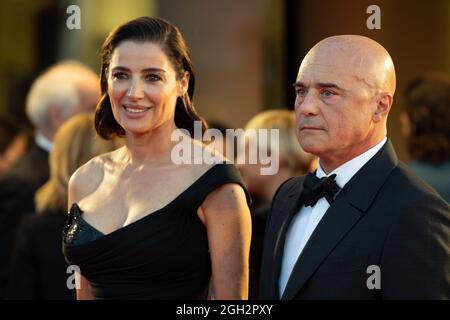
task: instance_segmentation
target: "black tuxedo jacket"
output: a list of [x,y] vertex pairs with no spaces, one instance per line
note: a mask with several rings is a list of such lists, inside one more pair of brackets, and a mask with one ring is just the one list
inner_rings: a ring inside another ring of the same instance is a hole
[[16,232],[22,217],[27,213],[34,212],[34,195],[37,189],[47,181],[49,176],[48,152],[42,149],[32,141],[28,151],[15,165],[8,174],[0,179],[0,298],[5,297],[6,284],[11,252]]
[[[399,163],[389,140],[377,154],[358,171],[340,192],[314,231],[294,267],[282,297],[280,297],[278,283],[286,233],[293,217],[303,205],[299,201],[304,177],[290,178],[279,188],[273,200],[266,227],[260,284],[260,299],[450,299],[450,207],[434,190],[408,171],[404,165]],[[381,288],[377,289],[375,278],[379,276]]]
[[71,274],[66,272],[67,266],[61,248],[61,233],[66,223],[67,215],[63,212],[47,212],[39,214],[29,214],[24,217],[17,231],[9,271],[7,299],[22,300],[75,300],[75,290],[69,290],[66,284],[67,279]]

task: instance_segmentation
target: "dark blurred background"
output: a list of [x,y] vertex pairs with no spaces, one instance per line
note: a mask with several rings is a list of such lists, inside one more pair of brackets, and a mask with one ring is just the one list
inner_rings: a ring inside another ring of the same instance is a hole
[[[98,50],[106,35],[117,25],[132,18],[145,15],[161,16],[179,26],[188,43],[197,69],[196,106],[204,117],[227,123],[234,127],[242,127],[253,115],[266,108],[293,108],[294,92],[291,85],[295,80],[299,64],[310,47],[325,37],[338,34],[358,34],[367,36],[380,42],[391,54],[396,67],[398,86],[389,122],[389,134],[402,160],[407,160],[406,145],[400,131],[399,113],[403,108],[403,93],[405,85],[414,77],[424,72],[436,70],[450,72],[450,0],[434,0],[415,2],[405,0],[381,1],[348,0],[342,1],[235,0],[81,0],[77,1],[55,0],[1,0],[0,7],[0,113],[8,114],[17,120],[25,123],[24,108],[26,94],[33,79],[48,66],[62,59],[72,58],[82,61],[98,72],[99,68]],[[381,30],[369,30],[365,24],[370,15],[365,12],[369,5],[378,5],[381,10]],[[81,30],[69,30],[65,24],[70,15],[66,12],[68,5],[78,5],[81,13]]]

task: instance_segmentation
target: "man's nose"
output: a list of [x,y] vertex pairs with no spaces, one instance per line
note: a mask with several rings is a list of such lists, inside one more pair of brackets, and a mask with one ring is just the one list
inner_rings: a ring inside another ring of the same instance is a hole
[[304,97],[297,97],[295,101],[295,110],[297,114],[298,115],[309,116],[313,116],[318,114],[318,103],[317,99],[312,92],[308,92]]

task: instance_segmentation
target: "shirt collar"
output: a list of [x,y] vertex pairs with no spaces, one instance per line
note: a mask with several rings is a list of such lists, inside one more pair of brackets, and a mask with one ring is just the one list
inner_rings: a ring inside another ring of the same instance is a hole
[[340,166],[334,170],[328,175],[324,172],[320,165],[320,161],[319,159],[316,175],[319,178],[321,178],[332,174],[336,174],[336,182],[340,188],[343,188],[348,181],[378,152],[386,142],[387,140],[386,136],[383,140],[373,147],[356,157],[348,161]]
[[52,147],[52,142],[46,138],[46,137],[39,133],[38,132],[35,136],[35,141],[38,146],[44,150],[48,152],[50,152]]

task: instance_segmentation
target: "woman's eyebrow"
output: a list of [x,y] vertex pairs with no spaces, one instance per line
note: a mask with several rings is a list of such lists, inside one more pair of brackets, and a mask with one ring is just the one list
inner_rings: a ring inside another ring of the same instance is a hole
[[[166,73],[166,71],[164,69],[151,67],[152,68],[146,68],[141,71],[141,73],[155,72],[159,72]],[[126,67],[122,66],[115,66],[115,67],[111,69],[114,71],[130,71],[130,69]]]

